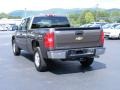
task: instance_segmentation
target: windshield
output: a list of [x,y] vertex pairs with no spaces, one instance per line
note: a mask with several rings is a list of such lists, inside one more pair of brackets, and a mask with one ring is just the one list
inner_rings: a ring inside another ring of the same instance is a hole
[[107,24],[102,27],[104,29],[112,28],[112,25],[111,24]]
[[108,29],[108,28],[112,29],[116,28],[119,24],[107,24],[103,26],[103,29]]
[[44,16],[42,17],[35,17],[33,21],[32,28],[31,26],[32,29],[43,28],[48,28],[61,27],[70,27],[69,22],[66,17],[50,16]]
[[120,29],[120,25],[118,26],[116,26],[115,29]]

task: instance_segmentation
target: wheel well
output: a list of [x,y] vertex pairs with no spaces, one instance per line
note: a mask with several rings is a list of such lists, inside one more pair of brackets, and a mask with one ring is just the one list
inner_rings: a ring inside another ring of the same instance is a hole
[[33,40],[32,43],[32,48],[33,50],[37,47],[39,46],[39,42],[35,40]]

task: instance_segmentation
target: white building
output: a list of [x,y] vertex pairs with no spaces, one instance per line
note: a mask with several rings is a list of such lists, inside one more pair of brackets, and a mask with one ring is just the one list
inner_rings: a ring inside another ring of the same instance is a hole
[[12,19],[2,18],[4,19],[0,19],[0,30],[12,30],[12,26],[17,25],[19,25],[20,24],[22,19]]
[[4,19],[0,19],[0,24],[14,24],[19,25],[21,23],[21,19],[12,19],[2,18]]

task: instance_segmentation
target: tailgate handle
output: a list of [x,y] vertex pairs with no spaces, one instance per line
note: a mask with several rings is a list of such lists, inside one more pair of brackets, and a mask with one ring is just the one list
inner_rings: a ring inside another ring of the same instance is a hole
[[74,35],[83,35],[83,31],[78,31],[74,33],[76,34]]

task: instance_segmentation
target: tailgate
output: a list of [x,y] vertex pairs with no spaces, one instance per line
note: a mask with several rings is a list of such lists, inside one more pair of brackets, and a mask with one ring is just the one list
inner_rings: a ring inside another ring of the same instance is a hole
[[95,30],[91,29],[85,29],[84,27],[84,30],[79,28],[71,28],[67,29],[61,28],[63,29],[56,29],[55,32],[55,49],[67,49],[71,48],[70,49],[74,48],[78,48],[91,47],[95,47],[100,46],[100,41],[99,43],[100,39],[100,35],[102,30],[98,29],[93,29]]

